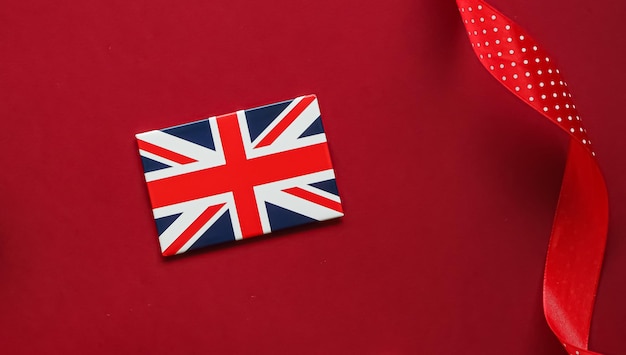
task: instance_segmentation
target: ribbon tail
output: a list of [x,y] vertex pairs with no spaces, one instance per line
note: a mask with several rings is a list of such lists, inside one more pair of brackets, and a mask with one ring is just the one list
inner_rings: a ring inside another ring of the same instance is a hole
[[[551,329],[568,350],[574,353],[588,349],[589,332],[597,287],[600,275],[605,247],[608,222],[608,196],[604,179],[594,158],[576,140],[571,140],[568,157],[547,254],[544,276],[543,301],[545,317]],[[595,354],[586,350],[584,354]]]

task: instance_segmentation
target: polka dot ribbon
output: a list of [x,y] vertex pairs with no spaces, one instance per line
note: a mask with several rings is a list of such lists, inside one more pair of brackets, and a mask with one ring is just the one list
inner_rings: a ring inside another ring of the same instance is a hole
[[519,26],[484,1],[474,0],[456,0],[473,49],[480,62],[504,87],[570,135],[568,156],[547,254],[544,276],[543,299],[544,312],[548,324],[570,355],[599,354],[588,350],[589,329],[593,312],[593,308],[604,252],[608,222],[608,199],[605,182],[595,158],[592,144],[574,103],[566,81],[548,53]]

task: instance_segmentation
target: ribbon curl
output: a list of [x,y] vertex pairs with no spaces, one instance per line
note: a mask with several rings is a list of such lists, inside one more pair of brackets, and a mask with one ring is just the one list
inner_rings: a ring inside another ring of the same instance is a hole
[[568,156],[546,258],[543,287],[543,305],[545,317],[550,327],[570,355],[600,355],[588,349],[589,330],[593,313],[593,308],[603,259],[608,225],[608,196],[604,179],[596,160],[592,145],[565,80],[547,52],[518,25],[482,0],[456,0],[474,52],[484,67],[507,89],[570,135]]

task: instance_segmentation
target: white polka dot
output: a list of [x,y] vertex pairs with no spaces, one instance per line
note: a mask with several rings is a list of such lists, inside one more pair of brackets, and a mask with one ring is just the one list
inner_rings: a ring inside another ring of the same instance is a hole
[[478,10],[482,10],[483,8],[483,6],[481,5],[479,5],[477,6]]
[[506,76],[502,76],[502,81],[506,81],[507,77],[506,79]]
[[492,15],[491,18],[492,20],[496,20],[497,16],[496,18],[496,15]]
[[534,97],[530,96],[532,97],[529,97],[529,101],[533,102],[534,101]]
[[487,34],[487,30],[485,29],[483,29],[482,33],[485,34]]
[[536,50],[537,52],[538,48],[537,46],[533,46],[532,48],[535,52]]
[[492,65],[491,67],[490,65],[490,69],[493,70],[496,68]]
[[472,23],[475,23],[475,20],[473,18],[469,21]]
[[541,95],[541,98],[544,100],[548,97],[544,94],[545,95]]
[[481,21],[479,22],[485,22],[485,20],[482,16],[479,20]]
[[568,116],[567,118],[570,122],[571,120],[572,122],[573,118],[572,116]]
[[500,64],[500,68],[503,69],[505,68],[505,65],[504,64]]
[[540,63],[540,59],[538,58],[536,58],[535,61],[536,63]]
[[468,7],[468,11],[471,12],[472,12],[472,7]]
[[555,98],[556,98],[559,96],[555,93],[554,92],[552,96]]
[[506,30],[510,30],[511,28],[511,26],[507,24],[505,27]]
[[565,108],[568,109],[569,109],[570,105],[569,104],[565,104]]
[[571,128],[570,131],[571,133],[575,133],[575,129],[573,128]]
[[498,28],[496,27],[494,27],[493,30],[493,32],[498,32]]
[[526,72],[525,75],[526,77],[530,77],[531,76],[530,72]]
[[545,86],[544,82],[540,82],[539,85],[539,86],[543,88]]
[[527,50],[526,48],[522,48],[521,50],[524,54]]
[[487,46],[489,46],[489,42],[487,40],[484,45]]
[[513,78],[516,79],[518,79],[519,75],[518,77],[518,74],[514,73],[516,74],[513,74]]
[[587,144],[587,140],[586,139],[582,139],[582,143],[585,144]]
[[526,65],[530,62],[528,60],[524,60],[523,63],[524,64]]
[[514,54],[514,50],[512,48],[510,51],[509,49],[509,54],[513,55]]
[[555,109],[558,110],[560,109],[560,106],[559,105],[555,105]]
[[518,86],[517,86],[514,88],[516,89],[514,90],[519,92],[520,91],[520,87]]
[[546,62],[550,62],[550,58],[548,57],[546,57],[545,60]]
[[502,42],[500,40],[496,39],[495,42],[496,45],[498,45]]
[[562,118],[561,117],[557,117],[557,121],[560,122],[562,122]]
[[528,84],[527,87],[529,90],[532,89],[533,85],[532,87],[532,84]]
[[548,111],[548,107],[543,107],[543,111],[546,112]]
[[500,58],[502,56],[502,52],[497,52],[497,54]]
[[555,81],[551,81],[551,83],[550,83],[553,87],[555,85]]
[[511,66],[514,67],[518,64],[515,62],[511,62]]
[[511,43],[513,40],[510,36],[508,39],[507,37],[507,42]]
[[538,70],[537,73],[538,75],[542,75],[543,73],[543,71],[542,70]]

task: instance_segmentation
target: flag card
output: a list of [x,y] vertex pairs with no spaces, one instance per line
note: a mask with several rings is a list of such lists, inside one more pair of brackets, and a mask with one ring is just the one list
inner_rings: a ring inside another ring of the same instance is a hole
[[162,254],[168,256],[212,245],[249,238],[304,224],[341,217],[343,213],[317,99],[315,95],[307,95],[295,99],[253,109],[239,111],[173,127],[136,134]]

